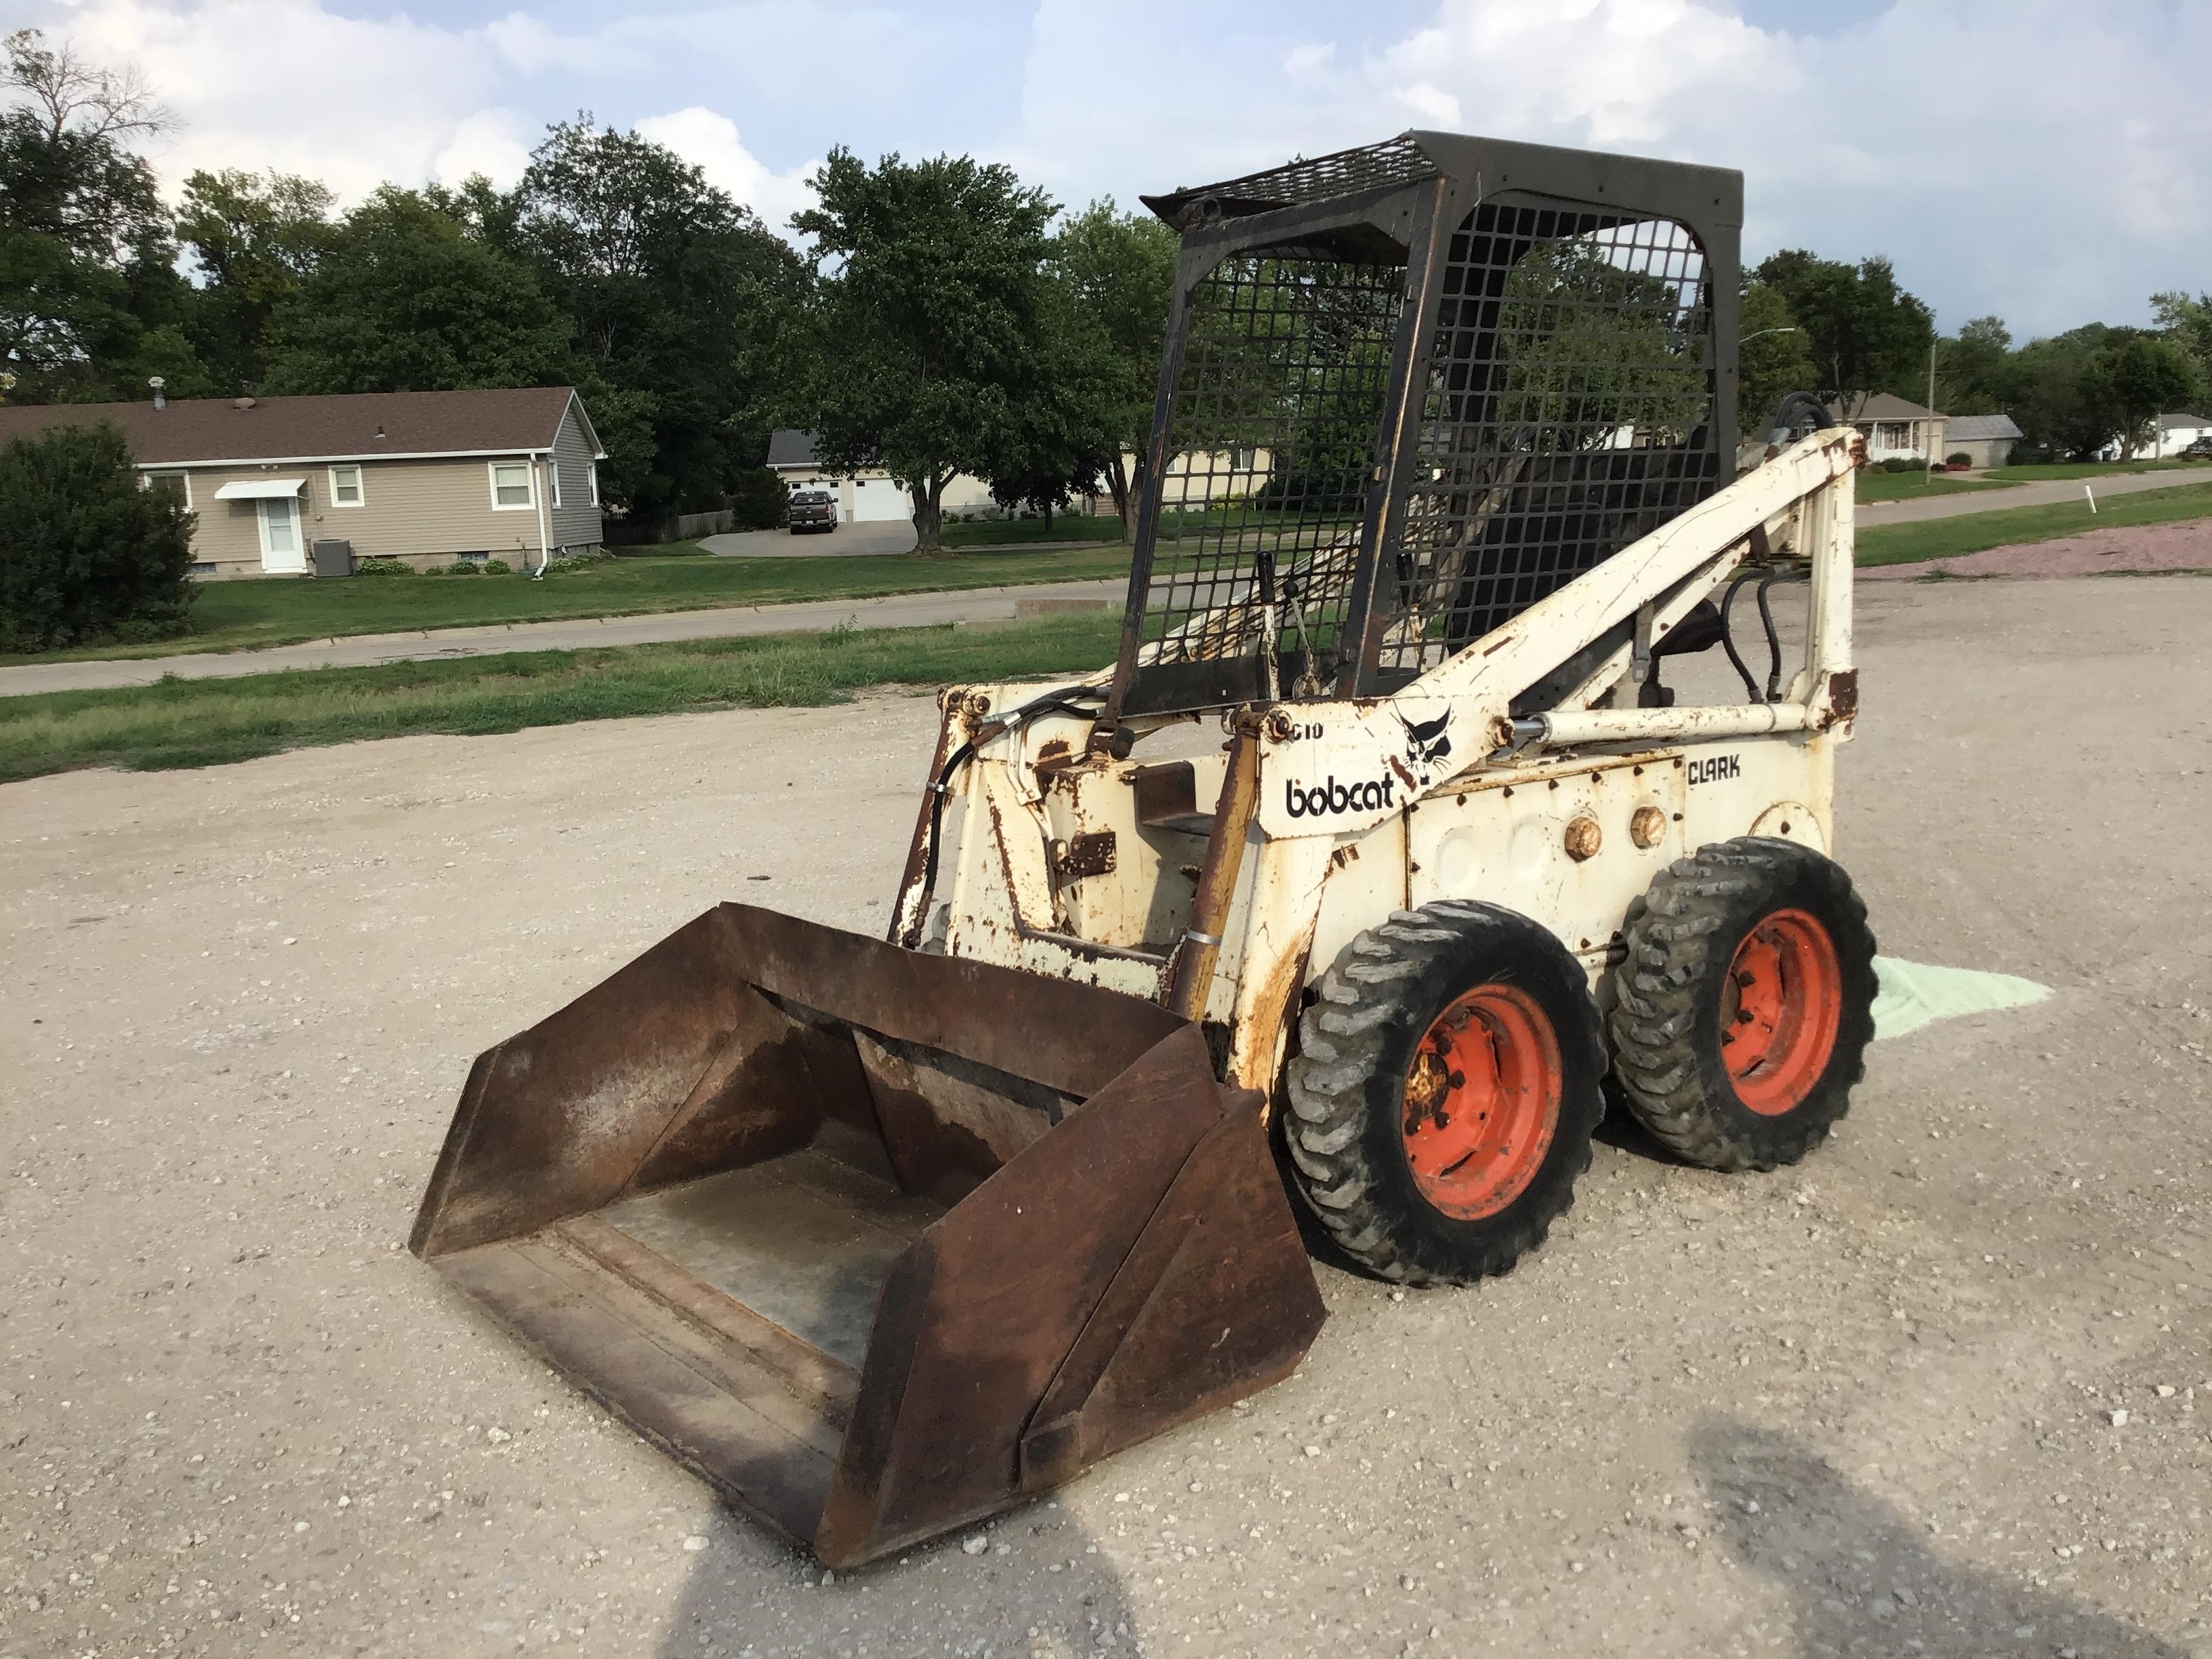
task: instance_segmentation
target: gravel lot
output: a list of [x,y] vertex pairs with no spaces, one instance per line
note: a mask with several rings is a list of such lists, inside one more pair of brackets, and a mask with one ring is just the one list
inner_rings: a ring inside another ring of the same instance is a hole
[[830,1583],[494,1334],[400,1246],[471,1055],[562,1002],[716,898],[738,896],[859,928],[879,924],[909,818],[933,712],[921,698],[365,744],[187,774],[64,776],[0,788],[9,969],[0,1093],[0,1659],[68,1655],[692,1656],[1115,1655],[2212,1655],[2212,1181],[2205,1160],[2212,1024],[2204,829],[2212,797],[2212,582],[2151,577],[2129,582],[1895,584],[1862,596],[1862,739],[1845,754],[1840,839],[1890,955],[2021,973],[2057,988],[2037,1007],[1953,1022],[1878,1047],[1853,1117],[1804,1167],[1760,1178],[1677,1169],[1612,1130],[1569,1220],[1521,1271],[1475,1290],[1407,1295],[1322,1269],[1332,1321],[1299,1376],[1244,1407],[1159,1438],[994,1527],[978,1553],[953,1540]]
[[2093,532],[2081,535],[1984,550],[1977,553],[1926,562],[1872,567],[1859,571],[1860,578],[1879,580],[1923,580],[1932,575],[1959,577],[2063,577],[2212,571],[2212,519]]

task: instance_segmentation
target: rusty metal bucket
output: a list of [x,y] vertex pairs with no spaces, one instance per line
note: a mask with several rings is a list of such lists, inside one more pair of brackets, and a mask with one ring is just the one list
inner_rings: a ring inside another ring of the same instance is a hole
[[410,1248],[586,1390],[744,1508],[844,1567],[1019,1503],[1117,1449],[1270,1385],[1293,1370],[1324,1313],[1261,1127],[1258,1096],[1217,1082],[1200,1030],[1154,1005],[1097,988],[910,951],[744,905],[709,910],[556,1015],[477,1058],[416,1219]]

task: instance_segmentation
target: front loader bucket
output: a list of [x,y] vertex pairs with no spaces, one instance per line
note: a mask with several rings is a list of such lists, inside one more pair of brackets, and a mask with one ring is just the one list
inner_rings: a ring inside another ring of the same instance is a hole
[[477,1058],[417,1217],[410,1247],[586,1390],[748,1510],[844,1567],[992,1513],[1071,1478],[1093,1460],[1277,1382],[1297,1365],[1324,1313],[1250,1093],[1217,1083],[1201,1031],[1156,1006],[1095,988],[900,948],[748,906],[725,904],[702,915],[563,1010]]

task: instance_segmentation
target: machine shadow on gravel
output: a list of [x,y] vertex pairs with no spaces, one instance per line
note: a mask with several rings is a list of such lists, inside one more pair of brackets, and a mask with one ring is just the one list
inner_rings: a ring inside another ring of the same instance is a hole
[[715,1547],[704,1554],[670,1613],[667,1634],[655,1650],[659,1659],[787,1659],[835,1653],[955,1655],[971,1659],[1113,1659],[1162,1650],[1154,1638],[1139,1644],[1138,1616],[1105,1549],[1093,1554],[1094,1535],[1057,1501],[1045,1499],[990,1518],[985,1553],[969,1556],[961,1542],[982,1527],[916,1546],[901,1555],[834,1576],[825,1586],[817,1563],[795,1553],[772,1565],[757,1549],[734,1563],[726,1547],[740,1530],[765,1543],[754,1522],[726,1509],[717,1518]]
[[2192,1659],[2187,1651],[2065,1595],[1966,1563],[1929,1546],[1924,1532],[1885,1501],[1863,1491],[1824,1459],[1789,1436],[1732,1419],[1710,1419],[1692,1438],[1690,1465],[1720,1507],[1716,1540],[1741,1565],[1786,1587],[1793,1598],[1802,1651],[1808,1655],[1872,1652],[1974,1656],[1996,1652],[2077,1654],[2087,1659]]

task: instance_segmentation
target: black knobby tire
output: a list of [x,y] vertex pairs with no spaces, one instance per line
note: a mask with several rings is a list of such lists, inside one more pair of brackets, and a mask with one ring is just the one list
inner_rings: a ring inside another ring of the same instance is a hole
[[[1300,1051],[1290,1064],[1284,1142],[1291,1163],[1292,1186],[1337,1246],[1352,1261],[1385,1279],[1410,1285],[1461,1284],[1505,1272],[1544,1240],[1552,1222],[1571,1207],[1575,1181],[1590,1164],[1592,1133],[1602,1113],[1603,1045],[1601,1022],[1581,965],[1552,933],[1525,916],[1490,904],[1446,900],[1401,913],[1358,936],[1321,979],[1318,997],[1300,1021]],[[1436,1021],[1470,994],[1507,996],[1549,1036],[1548,1064],[1556,1069],[1557,1112],[1549,1142],[1523,1186],[1494,1213],[1462,1219],[1431,1201],[1408,1159],[1407,1080]]]
[[[1875,944],[1863,903],[1840,866],[1802,845],[1776,838],[1745,837],[1707,846],[1668,866],[1632,907],[1623,933],[1626,954],[1613,972],[1613,1005],[1608,1021],[1616,1075],[1632,1112],[1662,1144],[1689,1163],[1719,1170],[1767,1170],[1796,1162],[1820,1143],[1848,1109],[1850,1092],[1863,1075],[1865,1048],[1872,1039]],[[1778,915],[1810,918],[1826,935],[1833,956],[1813,977],[1835,976],[1832,1036],[1822,1063],[1815,1049],[1804,1058],[1804,1085],[1762,1111],[1747,1106],[1723,1037],[1733,1024],[1738,953],[1762,925]]]

